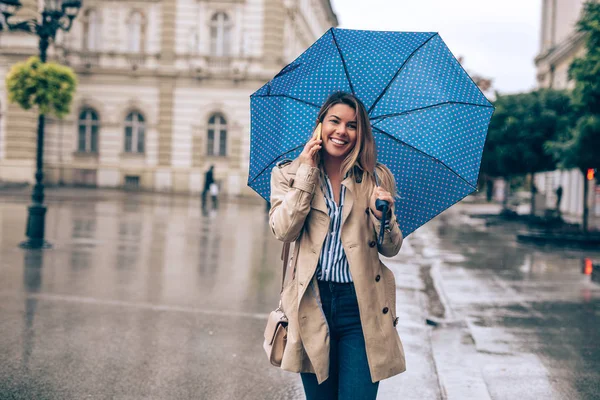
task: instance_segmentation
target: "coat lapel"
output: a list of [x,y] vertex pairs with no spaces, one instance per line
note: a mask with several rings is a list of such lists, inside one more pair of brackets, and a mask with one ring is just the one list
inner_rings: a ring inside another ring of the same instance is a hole
[[346,188],[346,192],[345,195],[343,208],[342,227],[343,227],[350,213],[354,203],[355,193],[355,187],[354,178],[350,175],[343,180],[342,183]]
[[316,210],[318,210],[328,215],[328,209],[325,201],[324,194],[319,183],[317,186],[315,190],[315,193],[311,202],[311,207]]

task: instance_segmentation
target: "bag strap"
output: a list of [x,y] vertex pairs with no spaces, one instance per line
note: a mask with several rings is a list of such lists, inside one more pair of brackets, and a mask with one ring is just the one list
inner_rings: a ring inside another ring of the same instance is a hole
[[290,247],[290,244],[291,243],[287,242],[283,244],[281,258],[283,262],[283,268],[282,279],[280,295],[283,291],[285,280],[286,273],[288,264]]

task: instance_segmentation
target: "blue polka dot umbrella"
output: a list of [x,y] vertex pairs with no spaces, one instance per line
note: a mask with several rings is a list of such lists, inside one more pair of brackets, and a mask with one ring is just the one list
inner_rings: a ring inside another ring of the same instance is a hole
[[378,151],[378,161],[388,166],[395,176],[399,195],[395,210],[402,231],[406,237],[423,224],[476,190],[482,152],[493,107],[460,65],[437,33],[364,31],[332,28],[301,55],[251,96],[251,144],[249,186],[267,200],[270,196],[270,172],[278,161],[297,158],[312,133],[320,106],[332,92],[343,91],[352,93],[362,100],[368,110]]

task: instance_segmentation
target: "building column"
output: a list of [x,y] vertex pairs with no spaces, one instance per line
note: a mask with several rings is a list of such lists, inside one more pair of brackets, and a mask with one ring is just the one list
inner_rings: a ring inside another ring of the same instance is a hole
[[[23,110],[16,104],[9,103],[7,96],[2,100],[6,102],[3,115],[4,121],[4,131],[2,136],[4,153],[0,159],[0,181],[19,182],[34,182],[36,151],[37,126],[38,116],[35,110]],[[23,38],[24,48],[11,48],[5,49],[3,60],[6,64],[6,70],[1,69],[6,72],[16,63],[23,61],[31,55],[38,55],[36,36],[25,32],[6,32],[2,34],[19,37],[19,41]],[[38,0],[21,0],[22,6],[14,19],[26,19],[37,18],[39,14]],[[13,45],[11,40],[9,46]],[[5,89],[4,84],[1,85]]]
[[4,159],[0,161],[0,181],[17,182],[34,182],[36,153],[37,113],[32,110],[25,111],[15,104],[8,103],[6,108],[5,121],[5,131],[3,136],[4,142]]
[[173,131],[173,110],[176,80],[175,61],[175,47],[177,0],[162,0],[161,50],[159,84],[159,105],[158,128],[158,166],[155,177],[155,189],[161,191],[170,191],[173,185],[171,168]]
[[284,45],[283,41],[284,35],[284,24],[286,11],[284,6],[282,0],[265,0],[264,9],[263,40],[263,58],[265,68],[280,69],[283,64],[283,59]]

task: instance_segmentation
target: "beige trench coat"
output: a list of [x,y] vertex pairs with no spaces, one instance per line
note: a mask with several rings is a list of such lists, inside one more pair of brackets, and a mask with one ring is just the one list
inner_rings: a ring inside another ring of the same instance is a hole
[[[286,371],[315,373],[319,384],[329,377],[329,340],[327,323],[321,305],[319,291],[315,274],[322,246],[329,229],[330,221],[323,193],[319,183],[319,170],[296,160],[288,164],[276,166],[272,171],[270,225],[277,240],[295,243],[289,272],[295,268],[295,276],[285,287],[282,296],[282,307],[289,320],[287,342],[281,366]],[[380,247],[376,242],[381,222],[370,212],[369,201],[374,185],[369,179],[363,182],[361,172],[353,177],[348,177],[341,183],[347,188],[343,211],[341,240],[348,261],[356,292],[372,381],[376,382],[405,371],[404,351],[396,329],[396,288],[394,275],[379,259],[379,253],[390,258],[399,252],[403,238],[394,216]]]

